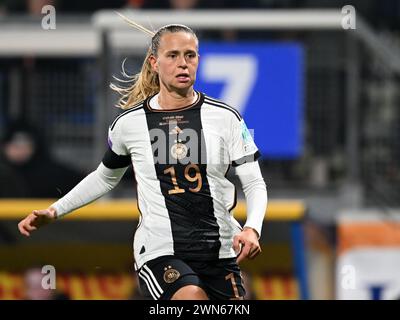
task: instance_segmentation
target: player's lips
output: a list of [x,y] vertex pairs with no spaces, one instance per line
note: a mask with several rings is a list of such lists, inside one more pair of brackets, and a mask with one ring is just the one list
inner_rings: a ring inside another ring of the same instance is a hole
[[189,74],[184,73],[180,73],[182,74],[179,74],[176,76],[178,80],[182,82],[186,82],[190,80],[190,78]]

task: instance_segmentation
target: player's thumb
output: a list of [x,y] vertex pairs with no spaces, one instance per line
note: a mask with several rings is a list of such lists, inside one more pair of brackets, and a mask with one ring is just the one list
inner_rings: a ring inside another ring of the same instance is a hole
[[239,236],[235,236],[233,239],[233,246],[232,246],[236,254],[238,254],[240,251],[240,245]]

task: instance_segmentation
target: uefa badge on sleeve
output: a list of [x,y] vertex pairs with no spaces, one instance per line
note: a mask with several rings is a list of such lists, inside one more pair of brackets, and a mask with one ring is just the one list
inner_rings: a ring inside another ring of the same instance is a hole
[[252,137],[251,134],[244,121],[242,121],[241,130],[242,128],[242,137],[245,144],[250,143],[252,141]]
[[241,129],[242,133],[243,145],[243,151],[246,153],[252,152],[256,149],[251,133],[247,127],[244,121],[242,121]]

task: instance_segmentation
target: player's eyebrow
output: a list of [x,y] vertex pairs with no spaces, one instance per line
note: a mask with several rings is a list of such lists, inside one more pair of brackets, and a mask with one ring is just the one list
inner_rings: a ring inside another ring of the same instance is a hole
[[[178,54],[181,52],[178,50],[170,50],[165,53],[167,54]],[[193,50],[189,49],[187,50],[185,50],[184,53],[186,54],[190,53],[197,54],[197,52]]]

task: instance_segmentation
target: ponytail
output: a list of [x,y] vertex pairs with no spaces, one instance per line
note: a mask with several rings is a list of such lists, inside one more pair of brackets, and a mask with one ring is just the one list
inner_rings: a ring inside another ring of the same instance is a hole
[[126,87],[121,87],[115,84],[111,83],[110,88],[115,91],[121,96],[116,106],[120,108],[125,110],[130,108],[142,101],[148,97],[153,95],[159,92],[160,88],[158,74],[152,70],[151,65],[149,59],[152,53],[150,49],[147,52],[147,53],[142,66],[141,71],[133,76],[126,74],[124,66],[125,61],[123,62],[122,67],[122,73],[127,80],[122,80],[114,77],[117,81],[130,84]]

